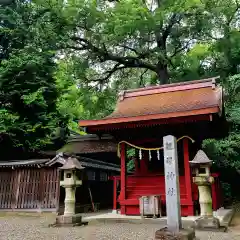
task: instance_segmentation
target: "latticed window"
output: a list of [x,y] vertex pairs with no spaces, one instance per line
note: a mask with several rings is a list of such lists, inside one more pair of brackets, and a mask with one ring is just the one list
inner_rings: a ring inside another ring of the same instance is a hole
[[87,173],[88,180],[94,181],[95,179],[96,181],[96,175],[95,171],[91,170],[88,170]]
[[108,179],[108,174],[105,172],[100,172],[100,181],[107,181]]

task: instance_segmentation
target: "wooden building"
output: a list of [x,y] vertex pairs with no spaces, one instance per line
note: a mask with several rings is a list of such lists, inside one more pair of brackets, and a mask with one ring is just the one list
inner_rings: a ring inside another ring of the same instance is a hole
[[[77,189],[76,196],[78,206],[85,205],[92,209],[94,204],[101,208],[105,208],[112,205],[113,197],[113,183],[108,179],[113,175],[119,174],[120,168],[119,164],[107,162],[99,159],[105,155],[107,157],[112,155],[116,156],[117,145],[107,137],[99,145],[99,138],[92,135],[83,137],[79,136],[73,138],[67,143],[68,149],[65,153],[59,152],[54,158],[11,161],[0,161],[0,210],[11,210],[52,211],[62,211],[62,207],[64,198],[64,189],[59,188],[59,182],[60,178],[58,168],[63,165],[69,155],[75,155],[84,167],[85,178],[83,180],[83,185]],[[98,157],[97,160],[90,157],[92,156]],[[75,144],[71,145],[72,141]]]
[[[74,155],[81,159],[81,163],[84,159],[86,165],[82,164],[89,167],[85,170],[86,178],[84,178],[89,180],[84,182],[83,186],[77,189],[77,195],[77,206],[86,205],[91,202],[89,191],[90,189],[94,203],[100,203],[100,208],[107,208],[111,207],[113,198],[113,182],[108,178],[115,174],[120,172],[120,161],[117,155],[117,143],[111,135],[103,134],[100,136],[93,134],[83,135],[73,134],[69,138],[67,144],[57,151],[60,153],[63,152],[68,155]],[[63,205],[64,195],[63,189],[61,189],[60,200],[61,205]],[[95,162],[93,166],[91,159],[94,159]],[[105,178],[109,181],[104,181]]]
[[43,210],[46,211],[54,211],[58,208],[59,190],[59,186],[58,167],[62,165],[57,163],[50,167],[46,164],[51,160],[49,159],[35,159],[31,160],[11,161],[0,161],[0,210],[20,210],[25,209],[39,211]]
[[[121,163],[121,175],[113,177],[115,189],[113,209],[116,210],[118,202],[121,214],[136,215],[140,214],[139,205],[139,197],[149,195],[160,195],[163,207],[165,204],[165,190],[164,171],[163,152],[161,148],[163,144],[163,136],[170,135],[174,135],[178,140],[179,177],[180,185],[180,194],[181,216],[195,215],[198,204],[198,191],[197,186],[193,184],[192,177],[192,172],[189,163],[201,147],[202,141],[208,138],[216,138],[225,136],[227,132],[227,127],[224,115],[223,94],[222,86],[217,86],[214,78],[202,80],[158,86],[154,86],[132,90],[125,91],[120,94],[115,110],[111,115],[99,120],[88,120],[80,121],[79,125],[85,128],[87,133],[93,133],[98,135],[109,134],[113,136],[119,144]],[[219,182],[219,177],[217,173],[212,173],[216,181],[212,186],[213,209],[218,209],[221,205],[221,190]],[[136,153],[135,160],[135,169],[134,173],[127,173],[126,168],[127,157],[125,152],[130,148],[134,148]],[[117,188],[117,182],[120,182],[120,194],[118,197]]]

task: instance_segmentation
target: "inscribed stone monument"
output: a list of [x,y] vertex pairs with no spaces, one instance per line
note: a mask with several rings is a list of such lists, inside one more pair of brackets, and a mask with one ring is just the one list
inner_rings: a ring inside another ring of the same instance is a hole
[[195,239],[195,233],[194,229],[183,229],[182,226],[180,211],[180,199],[178,165],[177,143],[175,137],[170,135],[163,138],[164,148],[164,161],[165,183],[166,202],[167,218],[167,227],[156,231],[155,235],[155,239],[168,240],[191,240]]
[[178,166],[178,162],[177,147],[176,138],[173,136],[168,135],[170,136],[166,136],[163,138],[164,150],[164,157],[165,179],[166,199],[167,207],[166,205],[167,215],[167,221],[168,229],[174,232],[178,232],[182,227],[180,212],[180,200],[179,183]]

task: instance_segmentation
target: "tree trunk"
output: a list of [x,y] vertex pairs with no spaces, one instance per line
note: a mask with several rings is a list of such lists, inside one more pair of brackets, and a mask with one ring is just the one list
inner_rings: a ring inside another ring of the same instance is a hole
[[167,64],[165,64],[159,63],[157,66],[157,72],[158,80],[161,85],[166,84],[170,83],[169,82],[169,75],[168,71]]

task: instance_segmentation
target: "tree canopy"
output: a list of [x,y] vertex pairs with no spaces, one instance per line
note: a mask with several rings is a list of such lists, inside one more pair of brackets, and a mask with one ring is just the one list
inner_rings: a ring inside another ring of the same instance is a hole
[[46,21],[46,17],[39,11],[37,6],[22,1],[17,1],[9,5],[0,7],[0,17],[1,15],[0,28],[0,103],[1,107],[0,112],[0,139],[3,140],[2,149],[6,149],[5,142],[9,143],[19,149],[26,151],[36,151],[51,143],[51,137],[54,133],[57,126],[64,126],[64,118],[58,111],[56,103],[59,93],[54,74],[57,68],[57,64],[54,60],[56,53],[55,39],[51,40],[45,33],[46,29],[43,20]]

